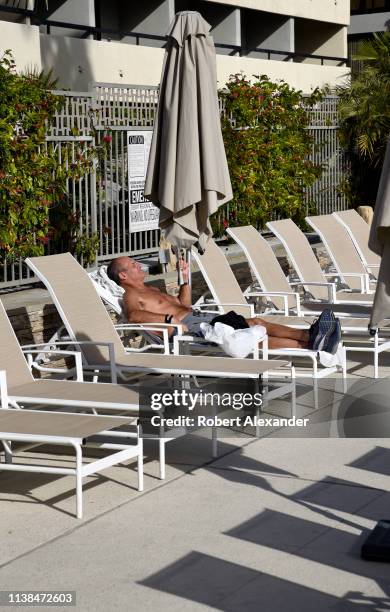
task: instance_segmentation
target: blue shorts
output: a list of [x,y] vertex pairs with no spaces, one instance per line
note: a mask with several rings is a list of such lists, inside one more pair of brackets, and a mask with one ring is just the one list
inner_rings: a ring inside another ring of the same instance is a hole
[[196,337],[204,337],[201,331],[200,326],[201,323],[209,323],[215,318],[216,314],[214,313],[204,313],[199,310],[194,310],[183,318],[181,322],[187,326],[189,334]]

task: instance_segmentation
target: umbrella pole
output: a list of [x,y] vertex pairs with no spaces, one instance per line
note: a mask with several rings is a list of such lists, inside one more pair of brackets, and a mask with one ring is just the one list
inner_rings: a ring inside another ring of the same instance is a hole
[[189,273],[188,276],[188,283],[190,287],[191,291],[192,289],[192,279],[191,262],[192,258],[191,249],[187,249],[186,254],[186,260],[188,264]]

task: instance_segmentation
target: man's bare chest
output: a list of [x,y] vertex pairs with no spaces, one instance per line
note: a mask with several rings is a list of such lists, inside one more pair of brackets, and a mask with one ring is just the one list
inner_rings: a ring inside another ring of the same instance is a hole
[[144,307],[151,303],[156,305],[171,304],[178,304],[179,302],[177,298],[161,292],[158,288],[154,287],[145,287],[145,289],[140,290],[138,293],[138,297],[140,304]]

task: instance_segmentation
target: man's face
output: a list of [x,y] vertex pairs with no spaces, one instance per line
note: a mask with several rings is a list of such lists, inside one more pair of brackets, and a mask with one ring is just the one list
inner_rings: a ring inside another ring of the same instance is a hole
[[136,282],[143,281],[145,277],[145,273],[143,271],[140,263],[134,260],[129,257],[124,257],[121,263],[122,270],[119,274],[120,279],[122,283],[126,284],[127,282],[132,283]]

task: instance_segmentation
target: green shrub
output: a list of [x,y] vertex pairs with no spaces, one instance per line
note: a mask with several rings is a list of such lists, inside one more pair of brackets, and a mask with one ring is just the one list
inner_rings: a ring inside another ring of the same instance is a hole
[[220,95],[226,107],[222,118],[222,128],[234,197],[224,213],[219,210],[212,221],[214,231],[217,236],[222,234],[227,225],[238,225],[251,224],[260,229],[264,227],[267,220],[278,216],[289,217],[301,222],[308,210],[308,205],[304,197],[305,188],[313,184],[320,175],[323,168],[309,159],[314,147],[313,140],[307,128],[309,124],[309,115],[304,106],[309,106],[322,99],[323,95],[318,89],[308,98],[282,81],[275,84],[262,74],[253,84],[242,75],[233,75]]
[[[54,253],[61,241],[66,249],[85,256],[87,264],[95,259],[96,236],[86,236],[72,212],[67,189],[67,181],[79,178],[92,170],[96,153],[95,147],[79,148],[73,153],[69,150],[64,152],[60,164],[57,151],[46,143],[46,131],[55,114],[63,106],[63,98],[52,94],[50,90],[55,84],[49,76],[41,73],[17,74],[10,50],[0,58],[0,261],[45,254],[45,245],[50,241],[51,249]],[[63,219],[66,229],[66,244],[64,229],[58,221],[59,217]]]

